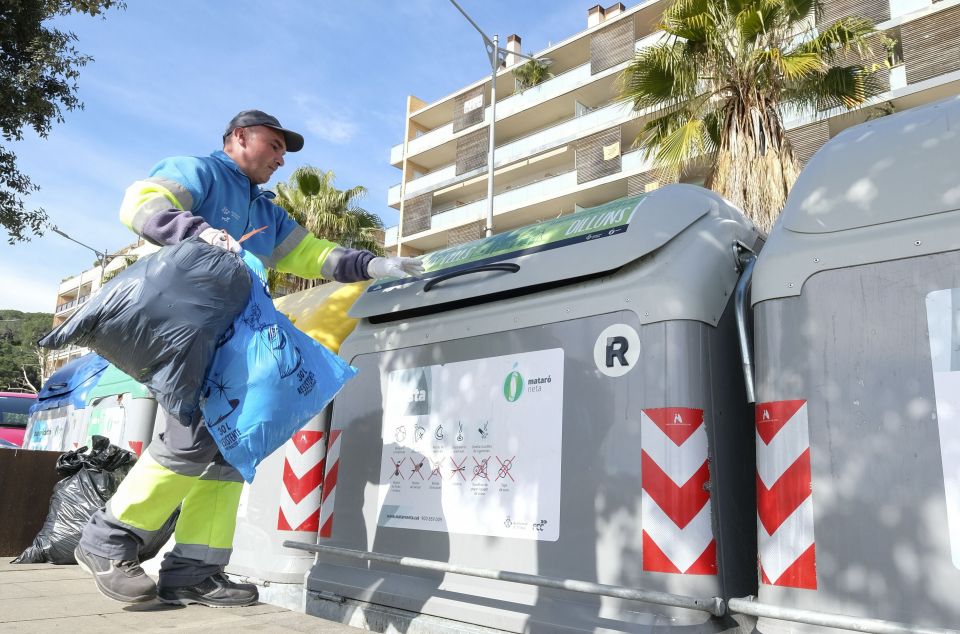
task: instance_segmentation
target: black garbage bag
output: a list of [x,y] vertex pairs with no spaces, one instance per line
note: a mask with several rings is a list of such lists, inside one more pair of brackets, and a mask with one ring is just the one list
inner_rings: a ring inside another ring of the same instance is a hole
[[[96,510],[104,506],[136,461],[136,455],[111,444],[107,438],[95,435],[92,440],[92,450],[85,447],[65,453],[58,459],[56,467],[59,474],[64,477],[55,485],[48,514],[41,529],[30,546],[12,563],[34,563],[75,564],[74,550],[79,541],[82,530]],[[170,518],[156,535],[140,547],[140,558],[144,561],[156,555],[173,533],[179,511]]]
[[196,238],[191,238],[142,258],[112,279],[68,320],[38,342],[41,347],[56,348],[71,344],[89,347],[150,390],[163,408],[185,425],[199,419],[199,393],[218,341],[244,307],[249,297],[251,282],[247,267],[237,255]]

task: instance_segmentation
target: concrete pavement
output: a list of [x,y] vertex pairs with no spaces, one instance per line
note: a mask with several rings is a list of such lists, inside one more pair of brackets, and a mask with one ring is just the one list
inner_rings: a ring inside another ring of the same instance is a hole
[[10,564],[7,557],[0,562],[0,632],[32,633],[53,631],[110,633],[187,631],[314,632],[325,634],[356,634],[366,631],[263,603],[245,608],[212,609],[201,606],[170,606],[157,602],[129,606],[101,596],[90,577],[77,566],[58,566],[47,564]]

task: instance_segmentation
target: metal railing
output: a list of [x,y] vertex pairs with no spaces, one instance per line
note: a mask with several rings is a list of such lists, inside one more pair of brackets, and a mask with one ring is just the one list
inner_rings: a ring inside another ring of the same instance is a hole
[[284,541],[284,547],[363,560],[395,564],[404,567],[437,571],[538,586],[594,595],[598,595],[670,606],[705,612],[715,616],[721,616],[725,613],[722,599],[714,598],[700,599],[667,593],[619,586],[482,568],[463,566],[438,561],[391,555],[380,553],[289,541]]
[[916,626],[884,620],[835,614],[817,611],[783,607],[755,602],[751,597],[729,599],[727,608],[732,612],[749,616],[761,617],[819,626],[873,634],[957,634],[957,630]]
[[733,598],[726,602],[718,597],[699,598],[628,587],[452,564],[446,562],[385,554],[376,552],[298,542],[288,540],[283,542],[283,547],[361,560],[388,563],[403,567],[485,578],[549,588],[675,607],[708,613],[718,618],[731,613],[767,618],[873,634],[957,634],[957,630],[910,625],[891,621],[778,606],[756,602],[753,597]]
[[55,309],[55,313],[59,313],[64,312],[82,304],[89,300],[92,294],[88,294],[62,304],[58,304]]

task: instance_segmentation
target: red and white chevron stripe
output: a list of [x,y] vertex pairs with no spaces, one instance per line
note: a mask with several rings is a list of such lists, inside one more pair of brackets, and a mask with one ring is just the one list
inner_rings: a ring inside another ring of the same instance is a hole
[[327,451],[327,467],[322,489],[322,500],[320,508],[320,522],[319,537],[328,538],[332,536],[333,513],[335,500],[335,494],[340,455],[340,447],[341,429],[332,429],[329,435]]
[[285,445],[285,453],[277,528],[278,530],[316,533],[319,527],[321,492],[326,455],[322,423],[319,418],[312,421],[294,435]]
[[810,589],[817,588],[810,450],[806,400],[788,400],[756,404],[756,415],[758,541],[761,578],[764,584]]
[[708,484],[710,478],[707,441],[702,409],[672,407],[643,410],[641,415],[643,570],[679,574],[716,575],[716,546],[711,523]]

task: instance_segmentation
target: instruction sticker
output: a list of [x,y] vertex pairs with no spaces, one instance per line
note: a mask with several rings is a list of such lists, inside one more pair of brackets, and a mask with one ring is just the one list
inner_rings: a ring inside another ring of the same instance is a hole
[[564,349],[555,349],[393,371],[386,376],[382,437],[383,443],[378,503],[378,526],[551,541],[559,539]]
[[944,480],[947,516],[953,566],[960,568],[960,289],[944,289],[929,293],[926,298],[929,337]]
[[24,449],[37,450],[50,450],[57,451],[62,450],[64,437],[68,423],[68,416],[65,414],[60,416],[35,420],[28,430],[28,436],[24,445]]
[[82,441],[95,435],[107,437],[114,444],[119,445],[122,438],[125,424],[125,409],[121,407],[108,407],[110,408],[93,409],[90,413],[90,418],[86,432],[85,437]]

